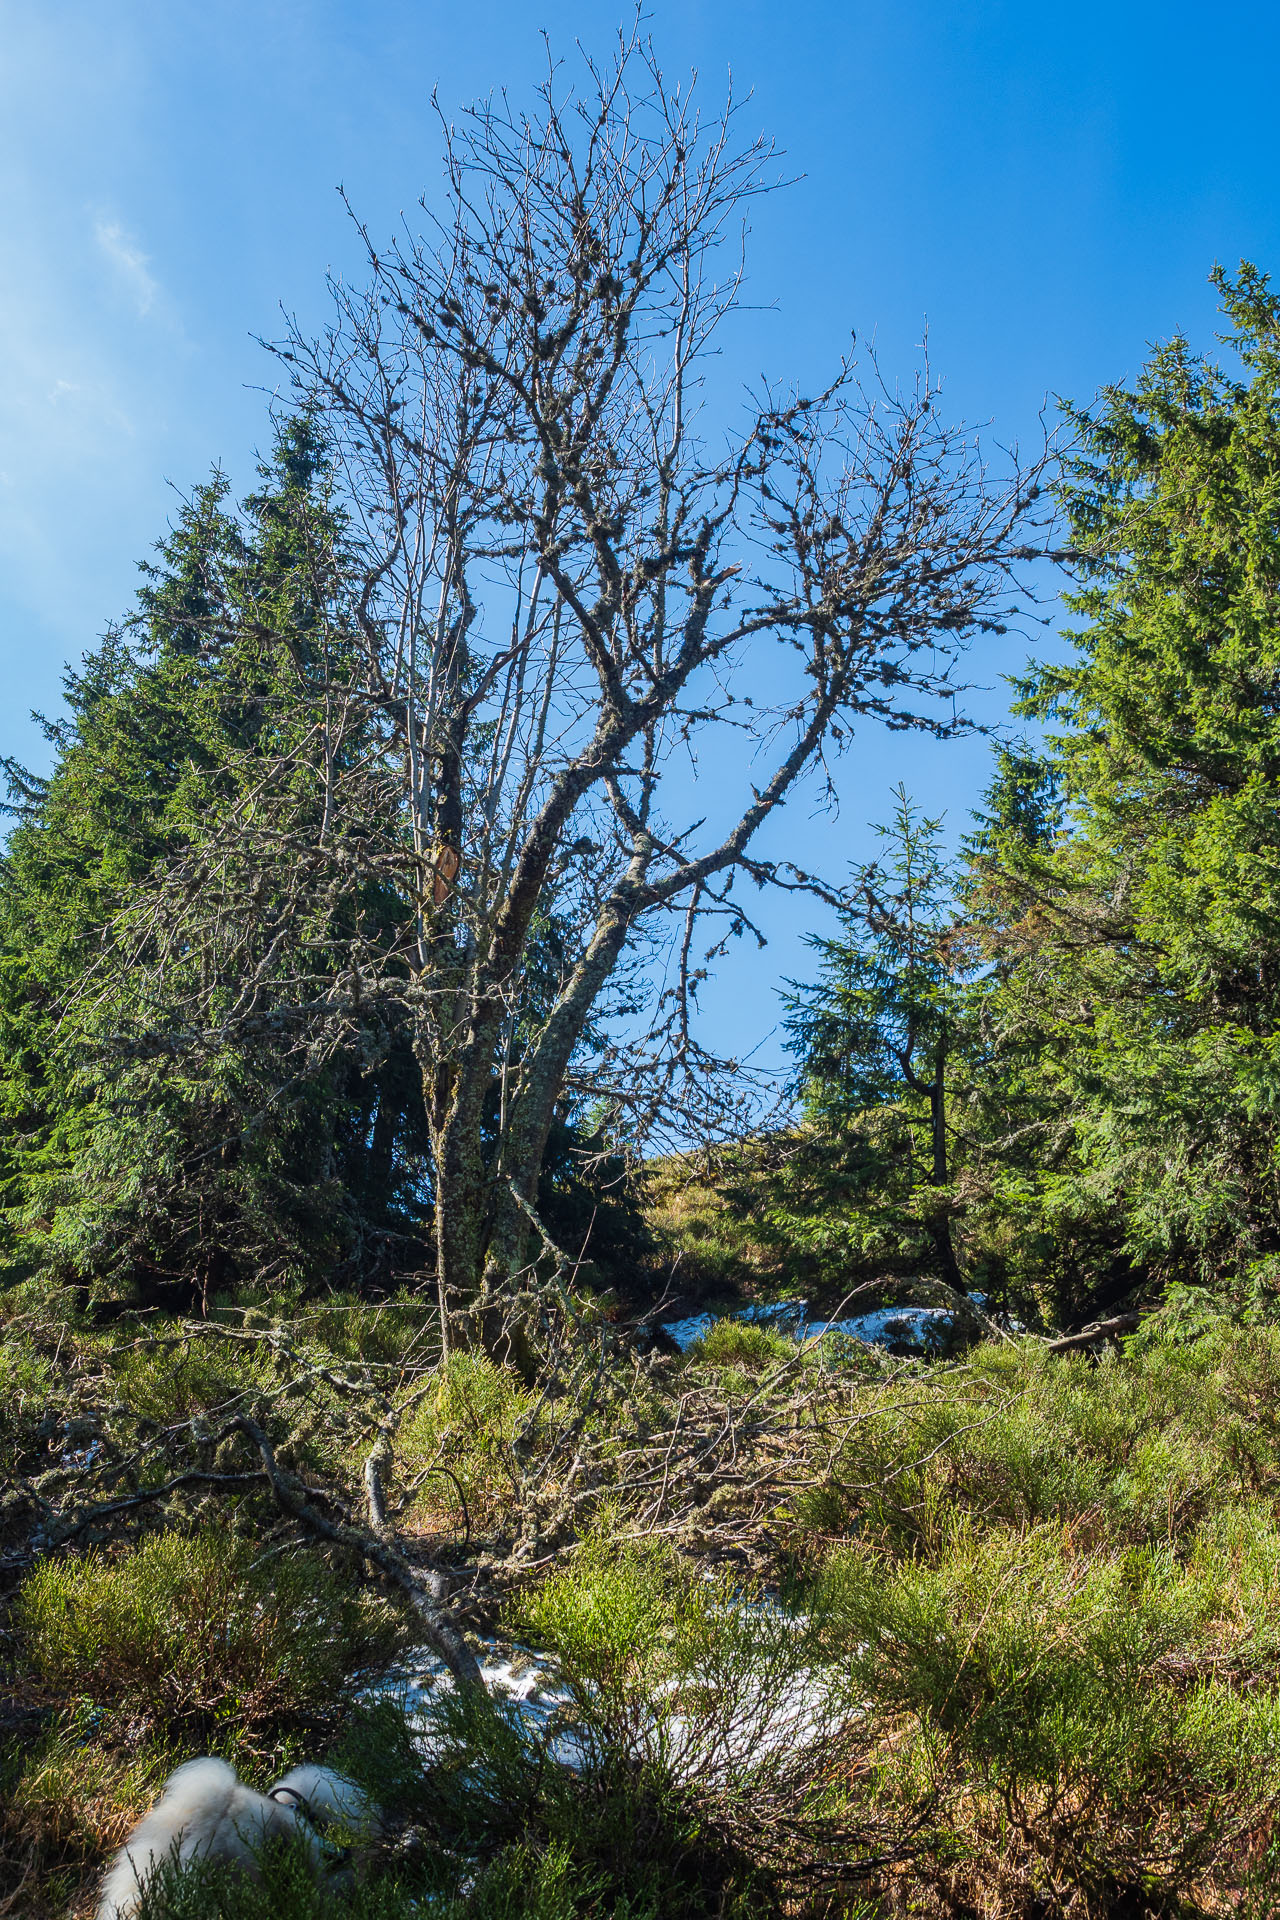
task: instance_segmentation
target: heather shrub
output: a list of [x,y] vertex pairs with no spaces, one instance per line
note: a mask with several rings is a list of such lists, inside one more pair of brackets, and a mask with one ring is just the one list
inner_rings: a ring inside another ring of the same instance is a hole
[[911,1368],[868,1394],[865,1412],[851,1425],[825,1480],[800,1494],[789,1509],[794,1522],[826,1537],[843,1531],[879,1541],[888,1552],[915,1555],[940,1549],[955,1515],[979,1516],[985,1526],[1021,1528],[1049,1520],[1071,1523],[1079,1539],[1142,1544],[1170,1538],[1246,1494],[1280,1486],[1280,1328],[1235,1328],[1223,1320],[1195,1344],[1150,1340],[1134,1358],[1053,1357],[1033,1340],[976,1349],[959,1366]]
[[986,1528],[969,1516],[953,1516],[930,1555],[895,1559],[867,1543],[844,1549],[829,1561],[820,1584],[820,1612],[830,1654],[844,1660],[851,1693],[862,1698],[877,1745],[870,1764],[876,1800],[903,1813],[927,1803],[937,1830],[974,1861],[1021,1863],[1027,1888],[1065,1905],[1073,1891],[1100,1913],[1127,1887],[1170,1901],[1189,1895],[1204,1870],[1224,1865],[1226,1837],[1264,1824],[1280,1790],[1280,1697],[1274,1685],[1280,1540],[1270,1515],[1258,1507],[1222,1513],[1184,1545],[1079,1546],[1070,1528],[1049,1521],[1018,1530]]
[[26,1747],[15,1741],[0,1747],[0,1912],[33,1920],[57,1920],[78,1909],[74,1903],[87,1878],[122,1841],[153,1798],[175,1760],[146,1741],[126,1752],[108,1748],[95,1739],[97,1714],[87,1707],[66,1716]]
[[[567,1565],[530,1590],[517,1606],[514,1623],[550,1652],[570,1703],[565,1718],[577,1762],[599,1786],[619,1782],[600,1830],[618,1829],[609,1845],[597,1834],[595,1857],[616,1877],[617,1863],[640,1845],[628,1823],[644,1808],[642,1826],[662,1833],[674,1859],[684,1849],[699,1862],[693,1877],[702,1899],[714,1882],[728,1898],[762,1901],[788,1877],[863,1839],[848,1798],[829,1789],[864,1745],[860,1714],[837,1675],[828,1672],[816,1623],[785,1611],[731,1571],[710,1577],[659,1542],[613,1542],[603,1531],[582,1545]],[[778,1824],[774,1835],[760,1831],[763,1806]]]
[[235,1395],[257,1392],[270,1393],[279,1383],[269,1353],[220,1339],[195,1340],[172,1337],[138,1341],[118,1348],[110,1358],[120,1399],[127,1403],[133,1415],[161,1422],[178,1422],[223,1406]]
[[317,1882],[304,1851],[299,1845],[278,1841],[263,1848],[259,1856],[260,1880],[254,1880],[239,1869],[216,1861],[198,1860],[182,1869],[167,1861],[149,1883],[138,1908],[137,1920],[414,1920],[424,1912],[420,1888],[405,1884],[399,1877],[380,1877],[366,1885]]
[[383,1603],[371,1600],[315,1556],[300,1552],[263,1558],[253,1544],[214,1527],[193,1535],[158,1533],[118,1558],[96,1553],[42,1565],[28,1578],[17,1600],[16,1618],[30,1672],[49,1689],[85,1698],[134,1728],[165,1727],[194,1739],[226,1726],[242,1737],[285,1721],[332,1717],[354,1670],[390,1655],[399,1637],[396,1618]]

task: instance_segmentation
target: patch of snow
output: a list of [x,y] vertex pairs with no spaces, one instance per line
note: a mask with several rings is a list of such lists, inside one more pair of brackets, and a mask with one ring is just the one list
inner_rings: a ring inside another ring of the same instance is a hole
[[[555,1722],[572,1707],[572,1695],[559,1679],[551,1662],[525,1648],[486,1640],[476,1650],[483,1683],[492,1698],[515,1709],[523,1722],[547,1741],[547,1749],[561,1765],[581,1765],[582,1751],[569,1728],[557,1729]],[[415,1732],[418,1749],[428,1758],[438,1758],[444,1743],[436,1725],[440,1697],[455,1690],[455,1680],[438,1656],[420,1647],[365,1692],[366,1699],[391,1698],[401,1704]]]
[[[955,1311],[945,1306],[885,1306],[851,1318],[827,1322],[809,1320],[807,1302],[783,1301],[744,1308],[731,1317],[746,1322],[765,1325],[800,1342],[812,1341],[827,1333],[841,1334],[869,1345],[889,1345],[933,1353],[947,1347],[955,1328]],[[704,1312],[679,1321],[663,1323],[663,1331],[685,1352],[715,1325],[717,1317]],[[984,1304],[977,1295],[974,1304]]]
[[674,1322],[662,1323],[662,1329],[683,1352],[705,1335],[715,1323],[715,1317],[705,1313]]
[[806,1338],[816,1338],[827,1332],[845,1335],[869,1345],[905,1346],[924,1352],[937,1351],[949,1343],[955,1328],[955,1315],[950,1308],[935,1306],[893,1306],[880,1308],[850,1319],[825,1323],[809,1323]]
[[[681,1712],[681,1701],[711,1682],[694,1673],[667,1682],[653,1691],[648,1716],[638,1716],[633,1729],[636,1740],[662,1755],[677,1777],[723,1778],[748,1770],[766,1755],[789,1752],[816,1741],[844,1713],[837,1701],[833,1678],[814,1670],[773,1671],[766,1653],[760,1682],[739,1687],[719,1711],[692,1715]],[[591,1740],[575,1728],[575,1700],[549,1657],[487,1639],[476,1650],[482,1676],[489,1696],[511,1708],[553,1761],[574,1770],[585,1765]],[[440,1699],[454,1690],[455,1681],[438,1657],[422,1647],[363,1693],[366,1699],[389,1698],[401,1705],[414,1731],[416,1747],[428,1759],[440,1758],[447,1743],[438,1726]],[[786,1626],[801,1629],[803,1618],[787,1617]]]

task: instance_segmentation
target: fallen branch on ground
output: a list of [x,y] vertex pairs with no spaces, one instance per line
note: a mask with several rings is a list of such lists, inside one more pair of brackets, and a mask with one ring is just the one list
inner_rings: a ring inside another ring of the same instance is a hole
[[1140,1311],[1123,1313],[1095,1323],[1075,1334],[1061,1337],[1048,1343],[1047,1352],[1058,1354],[1081,1350],[1092,1346],[1105,1339],[1116,1339],[1137,1329],[1144,1317]]

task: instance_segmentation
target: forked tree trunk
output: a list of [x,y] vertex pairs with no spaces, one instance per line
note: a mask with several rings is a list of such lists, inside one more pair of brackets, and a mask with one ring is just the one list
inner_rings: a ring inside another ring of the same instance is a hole
[[[752,853],[754,836],[825,752],[864,716],[947,734],[958,730],[949,660],[935,654],[1001,617],[1041,464],[993,487],[965,436],[939,425],[930,378],[893,395],[862,392],[848,363],[814,396],[766,394],[726,451],[700,440],[692,406],[715,329],[737,304],[741,283],[712,260],[773,167],[770,144],[731,139],[732,102],[713,125],[664,81],[638,23],[577,98],[549,78],[531,118],[497,96],[447,131],[447,209],[427,237],[369,249],[369,288],[338,291],[337,321],[315,342],[291,326],[285,355],[292,379],[331,430],[342,504],[351,503],[351,625],[367,649],[369,710],[386,716],[386,753],[372,775],[413,821],[408,887],[421,907],[411,967],[435,1178],[437,1274],[446,1337],[494,1343],[497,1309],[542,1244],[529,1212],[568,1065],[633,928],[666,909],[685,919],[680,975],[669,1014],[676,1050],[655,1038],[646,1065],[660,1079],[689,1065],[690,946],[700,914],[740,916],[729,896],[735,878],[825,889],[795,866]],[[721,725],[744,747],[742,787],[722,835],[681,817],[689,755]],[[563,885],[580,958],[549,1009],[523,972],[531,931]],[[747,652],[771,688],[761,708],[727,686]],[[399,825],[371,873],[395,883]],[[512,1020],[523,1037],[520,1058],[505,1060],[501,1037]],[[486,1102],[499,1075],[504,1099],[496,1129]],[[961,1284],[944,1223],[943,1267]]]
[[541,1251],[531,1220],[550,1132],[571,1059],[597,999],[619,959],[641,904],[640,886],[649,855],[638,852],[608,898],[588,944],[522,1067],[510,1112],[491,1165],[485,1165],[482,1149],[483,1106],[494,1065],[499,1026],[472,1032],[452,1073],[448,1101],[435,1130],[437,1277],[446,1351],[450,1341],[481,1345],[495,1357],[524,1365],[528,1357],[517,1327],[497,1303]]

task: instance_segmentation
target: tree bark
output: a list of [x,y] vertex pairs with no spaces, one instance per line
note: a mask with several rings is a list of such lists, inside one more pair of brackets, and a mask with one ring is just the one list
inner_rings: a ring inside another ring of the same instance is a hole
[[[948,1183],[948,1159],[946,1129],[946,1039],[939,1041],[935,1052],[933,1077],[929,1089],[932,1159],[932,1184],[940,1193]],[[930,1227],[943,1279],[957,1292],[967,1296],[969,1290],[959,1267],[951,1231],[950,1217],[940,1202]]]
[[447,1357],[454,1333],[466,1333],[457,1318],[459,1310],[474,1301],[478,1291],[483,1257],[488,1187],[482,1149],[481,1114],[484,1090],[472,1061],[469,1071],[457,1074],[448,1110],[434,1138],[434,1207],[437,1286],[441,1320],[442,1347]]
[[1136,1331],[1145,1316],[1140,1311],[1130,1311],[1092,1324],[1076,1334],[1061,1337],[1048,1343],[1047,1350],[1054,1355],[1089,1349],[1108,1339],[1117,1341],[1125,1335]]

